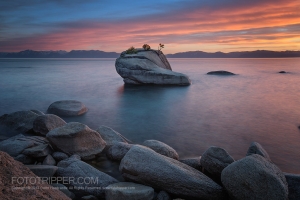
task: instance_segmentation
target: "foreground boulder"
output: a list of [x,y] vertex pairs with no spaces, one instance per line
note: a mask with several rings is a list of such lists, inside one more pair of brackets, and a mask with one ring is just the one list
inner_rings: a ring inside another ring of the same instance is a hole
[[75,197],[81,197],[87,195],[93,195],[99,198],[105,198],[105,192],[104,188],[111,184],[119,182],[117,180],[110,176],[96,169],[90,165],[82,161],[76,156],[71,156],[70,158],[60,161],[57,166],[58,166],[57,175],[59,177],[72,177],[75,181],[69,181],[67,186],[73,188],[72,192],[77,196]]
[[64,100],[62,101],[57,101],[53,103],[49,106],[48,111],[49,113],[54,114],[60,116],[76,116],[81,115],[87,112],[87,108],[86,107],[82,102],[74,100]]
[[162,155],[178,160],[179,158],[178,154],[173,148],[166,144],[162,142],[155,140],[145,140],[142,145],[147,147]]
[[118,142],[113,145],[107,150],[106,155],[109,159],[117,161],[121,161],[125,155],[130,149],[133,145],[131,144],[126,143],[122,142]]
[[154,193],[154,189],[150,187],[134,183],[128,182],[118,182],[120,183],[115,183],[108,186],[106,192],[105,190],[106,200],[153,200]]
[[137,49],[136,54],[126,54],[126,52],[122,52],[122,53],[115,63],[116,70],[123,79],[125,83],[130,84],[160,84],[183,85],[190,85],[191,83],[189,79],[186,75],[172,71],[171,67],[167,59],[161,51]]
[[16,161],[5,152],[0,152],[0,175],[1,179],[0,190],[0,199],[8,199],[6,200],[15,199],[23,199],[38,200],[42,199],[51,200],[55,199],[66,200],[71,200],[66,195],[46,183],[41,181],[38,176],[37,176],[21,163]]
[[138,145],[134,145],[127,153],[122,160],[119,168],[124,178],[141,184],[150,186],[156,189],[163,190],[167,192],[183,198],[204,199],[222,199],[224,194],[223,193],[222,187],[200,172],[195,169],[176,160],[157,153],[149,148]]
[[92,159],[104,149],[106,144],[105,142],[97,132],[91,129],[87,126],[83,124],[76,122],[70,122],[64,126],[51,130],[46,136],[52,145],[54,149],[69,155],[78,154],[82,159],[87,160]]
[[221,176],[221,173],[223,169],[229,165],[234,162],[234,160],[229,154],[227,151],[221,148],[212,146],[205,151],[201,157],[200,162],[202,167],[214,176],[219,177]]
[[129,140],[127,139],[119,133],[109,127],[105,126],[99,126],[97,130],[96,131],[101,135],[102,139],[106,142],[106,146],[109,147],[115,143],[121,142],[128,143]]
[[288,199],[288,186],[284,175],[277,166],[270,162],[260,155],[255,154],[246,157],[233,163],[227,167],[222,171],[221,180],[223,185],[226,189],[230,196],[235,199],[256,200],[263,200],[267,199],[278,200],[284,200]]
[[255,154],[261,155],[262,156],[269,161],[271,161],[270,157],[268,153],[266,151],[260,144],[256,142],[252,142],[249,148],[248,149],[246,156],[247,154],[247,156]]
[[57,116],[52,114],[45,114],[47,115],[42,115],[37,117],[33,123],[33,131],[36,133],[43,135],[45,135],[50,131],[58,127],[60,127],[66,124],[66,123],[64,120]]
[[1,125],[14,131],[21,133],[25,133],[30,131],[33,127],[33,123],[34,121],[39,115],[31,111],[18,111],[9,114],[5,114],[1,116],[0,117],[0,125]]
[[213,71],[206,73],[209,75],[237,75],[231,72],[221,70],[219,71]]
[[285,176],[288,184],[289,196],[289,200],[299,200],[300,198],[300,175],[298,174],[293,174],[285,173]]

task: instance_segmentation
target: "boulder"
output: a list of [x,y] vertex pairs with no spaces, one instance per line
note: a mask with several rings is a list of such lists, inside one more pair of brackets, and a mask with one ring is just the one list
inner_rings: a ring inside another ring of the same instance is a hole
[[52,177],[56,172],[58,168],[58,167],[50,165],[26,165],[26,167],[27,167],[35,174],[40,177]]
[[263,200],[267,199],[278,200],[284,200],[288,199],[288,186],[284,175],[277,166],[267,160],[263,157],[257,154],[253,154],[235,162],[226,167],[222,172],[221,176],[221,180],[223,185],[226,189],[228,193],[233,199],[256,200]]
[[133,145],[131,144],[126,143],[122,142],[117,142],[119,143],[116,143],[109,148],[106,153],[107,157],[112,160],[121,161],[122,159],[129,150]]
[[246,156],[252,155],[253,154],[257,154],[262,156],[269,161],[271,161],[271,160],[268,154],[265,150],[260,144],[256,142],[252,142],[249,148],[248,149]]
[[178,160],[179,158],[178,154],[177,153],[173,148],[166,144],[162,142],[155,140],[145,140],[142,145],[147,147],[162,155]]
[[294,174],[284,173],[286,179],[288,184],[289,196],[288,194],[289,200],[299,200],[300,198],[300,175],[298,174]]
[[48,199],[71,200],[65,194],[54,188],[42,181],[39,180],[41,179],[37,176],[21,163],[15,160],[5,152],[0,152],[0,175],[1,179],[0,190],[0,199],[6,200],[15,199],[26,199],[35,200]]
[[140,145],[134,145],[126,154],[122,160],[119,168],[122,174],[125,179],[145,185],[147,185],[159,190],[163,190],[178,197],[190,199],[222,199],[224,195],[222,187],[217,184],[209,178],[197,170],[176,160],[157,153],[151,149]]
[[74,100],[65,100],[61,101],[57,101],[51,104],[48,108],[48,113],[54,114],[60,116],[76,116],[81,115],[87,112],[88,109],[86,107],[82,102]]
[[[59,167],[57,171],[57,177],[71,177],[76,181],[68,181],[66,185],[74,189],[70,190],[77,196],[75,197],[80,197],[88,195],[93,195],[99,198],[104,198],[105,194],[105,187],[111,184],[118,182],[117,180],[110,176],[96,169],[90,165],[82,161],[75,156],[71,156],[70,158],[60,161],[57,166]],[[80,179],[84,176],[84,181]]]
[[0,117],[0,125],[4,126],[14,131],[20,132],[21,133],[25,133],[30,131],[33,127],[33,124],[34,120],[39,116],[37,114],[31,111],[18,111],[9,114],[5,114],[1,116]]
[[52,155],[52,156],[56,161],[60,161],[68,158],[69,156],[66,154],[62,152],[54,152]]
[[285,71],[280,71],[277,73],[288,73]]
[[127,139],[119,133],[109,127],[105,126],[99,126],[97,130],[96,131],[101,135],[102,139],[106,142],[106,146],[109,147],[115,143],[120,142],[128,143],[129,140]]
[[47,155],[43,161],[43,163],[41,164],[46,165],[51,165],[55,166],[56,165],[56,161],[54,159],[51,155]]
[[156,197],[155,200],[172,200],[171,196],[166,192],[164,191],[160,191]]
[[37,145],[26,149],[22,152],[22,154],[36,158],[44,157],[47,156],[47,155],[52,153],[52,148],[48,145],[50,144],[39,144],[41,145]]
[[130,84],[156,84],[179,85],[189,85],[192,83],[187,76],[181,73],[173,72],[169,63],[164,55],[161,51],[151,50],[137,49],[136,54],[126,54],[126,52],[122,52],[122,53],[115,63],[116,70],[118,74],[122,77],[125,83]]
[[221,148],[212,146],[205,151],[201,157],[200,162],[202,167],[206,170],[211,174],[216,177],[220,177],[221,175],[222,170],[229,165],[234,162],[234,160],[229,154],[227,151]]
[[58,127],[60,127],[66,124],[66,123],[64,120],[57,116],[52,114],[45,114],[47,115],[42,115],[37,117],[33,123],[33,131],[39,134],[44,135],[45,135],[50,131]]
[[62,184],[58,183],[54,183],[50,185],[52,186],[52,187],[57,189],[62,192],[67,196],[72,199],[76,198],[75,197],[75,195],[71,192],[69,191],[67,187]]
[[146,186],[134,183],[128,182],[118,182],[120,183],[115,183],[108,186],[105,192],[105,194],[106,200],[130,200],[128,199],[137,200],[153,200],[154,193],[154,189],[148,186]]
[[46,135],[47,138],[50,142],[55,150],[63,152],[69,155],[78,154],[82,159],[87,160],[92,159],[104,149],[106,144],[104,140],[101,137],[99,133],[91,129],[87,126],[83,124],[76,122],[70,122],[63,126],[52,130]]
[[221,70],[219,71],[213,71],[206,73],[209,75],[237,75],[231,72]]
[[33,110],[35,109],[29,111],[36,113],[34,114],[36,114],[40,116],[42,115],[46,115],[44,113],[38,110]]
[[18,156],[14,157],[15,160],[27,165],[32,164],[36,161],[31,157],[23,154],[19,154]]
[[181,162],[200,171],[202,170],[202,167],[200,163],[201,155],[200,157],[190,158],[180,160],[180,162]]

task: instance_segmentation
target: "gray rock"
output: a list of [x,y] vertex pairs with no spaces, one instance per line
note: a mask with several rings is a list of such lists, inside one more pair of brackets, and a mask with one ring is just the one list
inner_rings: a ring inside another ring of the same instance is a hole
[[26,165],[32,164],[34,163],[34,159],[32,157],[22,154],[17,155],[19,156],[14,157],[15,160],[20,162]]
[[98,198],[92,195],[87,195],[89,196],[85,196],[81,197],[81,200],[98,200]]
[[179,158],[178,154],[177,153],[173,148],[166,144],[162,142],[155,140],[145,140],[142,145],[147,147],[162,155],[178,160]]
[[58,169],[58,167],[49,165],[24,165],[27,167],[36,175],[40,177],[51,177],[55,174]]
[[72,199],[76,198],[75,197],[74,193],[70,192],[67,187],[62,184],[57,183],[53,183],[52,185],[51,183],[51,186],[59,190],[65,194],[67,196]]
[[286,180],[288,184],[289,196],[288,194],[289,200],[299,200],[300,198],[300,175],[298,174],[294,174],[284,173]]
[[277,73],[288,73],[285,71],[280,71]]
[[221,148],[212,146],[213,147],[208,148],[203,154],[200,160],[201,166],[205,168],[208,172],[214,176],[219,177],[221,176],[221,173],[223,169],[229,165],[234,162],[234,159],[229,155],[227,151]]
[[237,75],[231,72],[221,70],[219,71],[213,71],[206,73],[209,75]]
[[[0,142],[0,151],[3,151],[7,153],[14,158],[20,156],[18,155],[23,154],[24,150],[38,146],[43,145],[47,145],[48,143],[47,139],[44,138],[39,136],[25,136],[21,134],[20,134]],[[28,154],[27,154],[25,155],[30,155]]]
[[60,161],[68,158],[69,156],[66,154],[62,152],[54,152],[52,155],[52,156],[56,161]]
[[51,155],[47,155],[43,161],[43,163],[41,164],[46,165],[51,165],[55,166],[56,165],[56,161],[54,159]]
[[226,189],[228,193],[231,197],[235,199],[254,200],[260,200],[270,199],[275,200],[279,199],[284,200],[288,199],[288,186],[284,175],[277,166],[272,163],[268,161],[263,157],[257,154],[253,154],[235,162],[228,166],[222,171],[221,180],[223,185]]
[[150,186],[159,190],[163,190],[179,197],[190,199],[222,199],[224,194],[221,186],[218,185],[209,178],[197,170],[176,160],[157,153],[151,149],[140,145],[134,145],[126,154],[122,160],[119,168],[124,178],[141,184]]
[[34,114],[36,114],[40,116],[42,115],[46,115],[44,113],[38,110],[33,110],[35,109],[29,111],[36,113]]
[[122,142],[117,142],[119,143],[116,143],[109,148],[106,153],[107,157],[112,160],[121,161],[122,159],[129,150],[133,145],[131,144],[126,143]]
[[125,83],[130,84],[161,84],[184,85],[190,85],[191,83],[189,79],[186,75],[172,71],[170,66],[166,58],[161,51],[151,50],[146,51],[142,49],[138,49],[136,54],[126,54],[124,51],[115,63],[116,70],[123,79]]
[[97,130],[96,131],[101,135],[102,139],[106,142],[106,146],[109,147],[115,143],[120,142],[128,143],[129,140],[127,139],[119,133],[109,127],[105,126],[99,126]]
[[64,126],[51,130],[46,136],[52,145],[55,150],[63,152],[69,155],[77,154],[84,160],[92,159],[104,149],[106,144],[104,140],[101,137],[99,133],[91,129],[87,126],[83,124],[76,122],[70,122]]
[[171,196],[166,192],[164,191],[160,191],[157,196],[155,200],[172,200]]
[[75,100],[64,100],[62,101],[57,101],[51,104],[48,108],[48,112],[59,116],[76,116],[81,115],[87,112],[88,109],[86,107],[83,103]]
[[121,182],[113,184],[112,184],[108,186],[105,192],[106,200],[132,200],[153,200],[154,193],[154,189],[150,187],[134,183],[128,182]]
[[33,112],[29,111],[18,111],[13,113],[7,114],[3,114],[5,115],[0,116],[0,124],[12,130],[17,131],[23,133],[25,133],[29,131],[33,128],[33,121],[39,116]]
[[271,160],[268,154],[265,150],[260,144],[256,142],[252,142],[249,148],[248,149],[247,153],[246,155],[248,156],[253,154],[257,154],[262,156],[269,161],[271,161]]
[[[75,197],[80,197],[88,195],[93,195],[99,198],[104,198],[105,194],[104,188],[111,184],[118,182],[117,180],[110,176],[96,169],[90,165],[76,158],[76,155],[69,158],[61,161],[56,165],[60,168],[57,171],[57,177],[73,177],[75,181],[69,181],[67,185],[69,187],[75,188],[71,191],[77,196]],[[83,176],[86,181],[79,181],[80,177],[82,179]]]
[[52,114],[45,114],[47,115],[38,116],[33,123],[33,131],[39,134],[44,135],[45,135],[50,131],[58,127],[60,127],[66,124],[66,123],[64,120],[57,116]]
[[36,158],[44,157],[47,156],[47,155],[52,153],[52,148],[48,145],[50,144],[39,144],[41,145],[37,145],[26,149],[22,152],[22,154]]
[[201,155],[200,157],[190,158],[180,160],[180,162],[181,162],[200,171],[202,170],[202,167],[200,163]]

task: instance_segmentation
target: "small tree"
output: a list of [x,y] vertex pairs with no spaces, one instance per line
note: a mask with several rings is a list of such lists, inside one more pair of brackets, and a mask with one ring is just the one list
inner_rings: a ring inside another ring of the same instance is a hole
[[126,50],[126,54],[133,54],[137,53],[137,50],[132,46]]
[[164,49],[164,44],[159,43],[158,49],[160,52],[163,47]]
[[142,46],[144,50],[150,50],[151,47],[149,46],[151,45],[145,44]]

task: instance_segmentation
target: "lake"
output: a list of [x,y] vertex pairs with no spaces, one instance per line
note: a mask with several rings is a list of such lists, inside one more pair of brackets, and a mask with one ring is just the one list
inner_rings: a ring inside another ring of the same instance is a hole
[[[173,70],[188,75],[193,83],[189,86],[125,86],[122,79],[116,72],[114,65],[115,59],[0,59],[0,115],[21,110],[37,109],[46,112],[49,105],[55,101],[72,99],[82,101],[90,110],[83,116],[68,118],[62,118],[68,122],[75,121],[83,123],[94,129],[101,125],[109,126],[134,142],[139,144],[148,139],[155,139],[166,143],[174,148],[181,158],[200,156],[209,146],[216,146],[224,148],[236,159],[244,157],[252,141],[259,142],[269,154],[273,162],[279,166],[283,171],[293,173],[300,173],[300,131],[298,127],[300,123],[300,58],[280,58],[276,59],[168,59]],[[239,74],[235,76],[222,76],[206,75],[207,71],[224,70]],[[277,73],[282,70],[289,72],[285,74]]]

